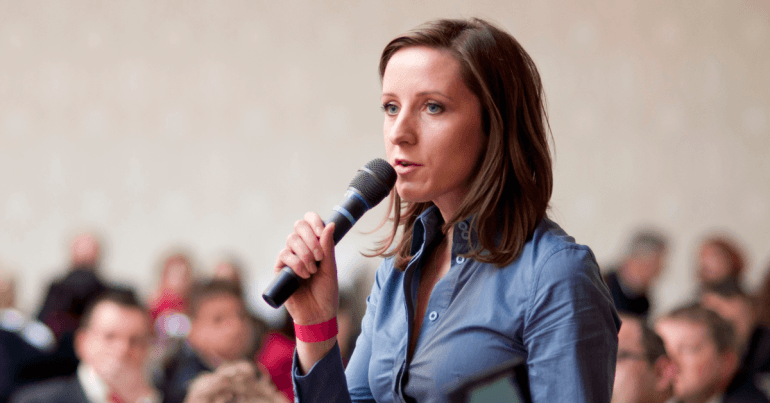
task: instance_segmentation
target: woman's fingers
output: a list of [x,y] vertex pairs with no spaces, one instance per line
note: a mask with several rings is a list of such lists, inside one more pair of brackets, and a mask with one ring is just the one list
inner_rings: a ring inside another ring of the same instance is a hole
[[294,231],[287,237],[286,246],[280,253],[276,262],[275,273],[279,272],[284,266],[289,266],[300,277],[306,279],[318,271],[318,262],[322,261],[325,255],[324,248],[321,244],[319,239],[324,231],[324,224],[320,217],[315,213],[310,212],[305,214],[304,219],[296,222],[294,226]]
[[280,251],[276,262],[275,273],[278,274],[282,270],[284,266],[289,266],[300,278],[306,279],[310,277],[311,273],[306,269],[302,260],[298,257],[287,247]]
[[304,219],[312,228],[317,238],[320,238],[325,225],[323,221],[319,215],[313,212],[309,212],[305,214]]
[[[320,234],[316,234],[315,229],[311,227],[311,224],[305,220],[300,220],[295,223],[294,229],[296,229],[290,238],[290,240],[297,244],[297,249],[294,250],[297,255],[304,261],[308,258],[312,258],[312,262],[321,261],[323,258],[323,250],[319,242]],[[300,253],[305,253],[309,251],[313,256],[308,256],[300,255]]]
[[311,274],[317,271],[314,254],[311,250],[312,246],[307,245],[306,241],[294,231],[287,239],[286,246],[292,253],[295,256],[301,261],[303,267]]

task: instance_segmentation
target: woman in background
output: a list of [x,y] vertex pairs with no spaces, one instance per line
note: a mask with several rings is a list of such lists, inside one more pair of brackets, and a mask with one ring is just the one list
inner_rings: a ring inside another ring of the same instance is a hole
[[377,252],[386,257],[377,272],[359,337],[345,374],[333,328],[338,306],[338,287],[332,237],[333,225],[326,226],[318,215],[310,212],[296,224],[276,262],[276,272],[287,264],[306,281],[285,304],[298,330],[294,374],[295,389],[301,402],[445,402],[450,391],[473,377],[516,358],[526,359],[533,402],[609,402],[613,382],[619,320],[590,248],[578,244],[546,215],[553,183],[542,85],[533,61],[511,35],[480,19],[432,21],[389,42],[380,59],[385,148],[388,160],[399,175],[392,196],[394,229]]
[[745,264],[745,259],[741,249],[736,242],[726,235],[722,234],[712,234],[703,240],[698,250],[696,274],[699,284],[699,288],[714,286],[723,283],[731,283],[741,288]]

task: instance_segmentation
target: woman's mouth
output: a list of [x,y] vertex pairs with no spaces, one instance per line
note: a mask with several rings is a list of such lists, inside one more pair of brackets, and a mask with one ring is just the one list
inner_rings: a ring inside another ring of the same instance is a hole
[[399,175],[403,175],[413,171],[417,168],[421,166],[421,165],[408,160],[402,159],[396,159],[393,165],[394,168]]

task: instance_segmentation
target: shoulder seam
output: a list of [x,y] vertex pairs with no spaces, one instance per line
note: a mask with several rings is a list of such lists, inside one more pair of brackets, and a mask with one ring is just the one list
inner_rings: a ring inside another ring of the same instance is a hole
[[558,245],[554,247],[546,253],[547,257],[543,258],[541,264],[540,262],[534,270],[534,274],[535,278],[532,282],[529,291],[527,309],[525,315],[525,320],[524,327],[526,328],[528,322],[530,321],[532,309],[534,302],[534,296],[535,292],[538,288],[543,268],[550,259],[557,253],[567,250],[587,250],[593,258],[593,252],[587,246],[576,244],[569,244],[567,245]]

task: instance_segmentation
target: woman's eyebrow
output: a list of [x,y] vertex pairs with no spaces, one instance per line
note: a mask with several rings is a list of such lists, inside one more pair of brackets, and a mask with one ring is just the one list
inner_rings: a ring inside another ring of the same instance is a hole
[[[442,97],[446,98],[452,102],[453,98],[440,91],[422,91],[424,92],[420,92],[416,95],[420,96],[433,95],[439,95]],[[396,94],[392,93],[383,93],[382,92],[381,97],[397,97]]]

